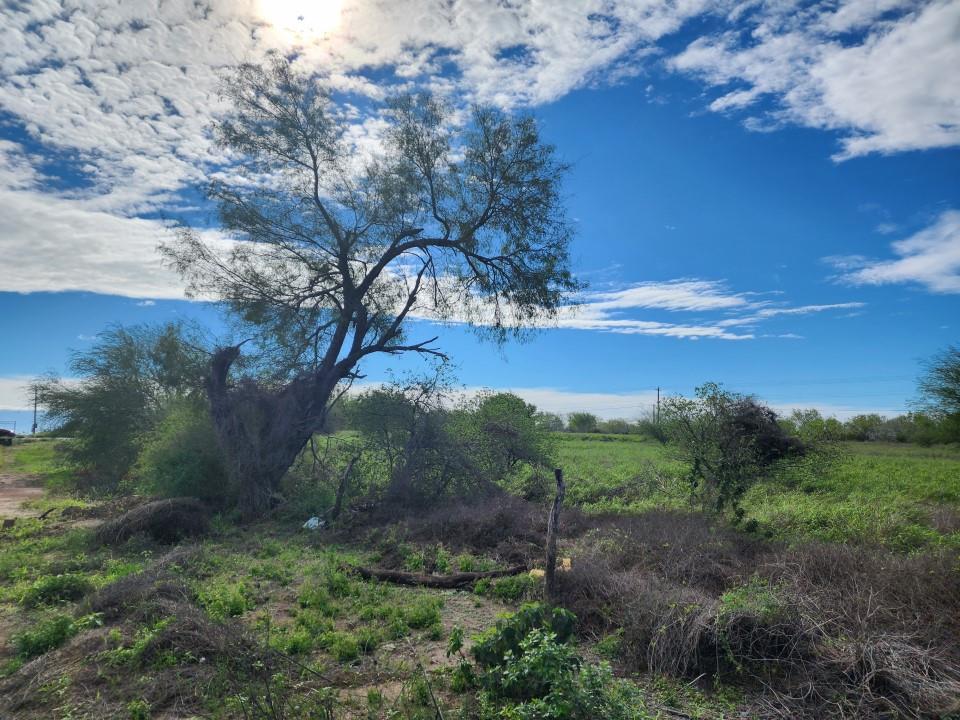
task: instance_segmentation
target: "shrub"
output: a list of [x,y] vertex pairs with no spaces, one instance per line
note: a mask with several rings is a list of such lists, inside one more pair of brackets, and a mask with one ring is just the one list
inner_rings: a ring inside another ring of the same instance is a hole
[[[566,611],[537,604],[524,606],[518,613],[501,621],[479,638],[472,651],[481,669],[478,674],[463,660],[457,669],[454,678],[456,686],[465,689],[477,683],[483,688],[480,695],[481,717],[511,720],[540,720],[548,718],[563,718],[569,720],[592,720],[597,717],[612,720],[639,720],[647,717],[642,698],[636,687],[614,678],[608,664],[585,666],[569,643],[576,618]],[[459,650],[459,635],[451,636],[451,653]]]
[[489,593],[502,601],[515,603],[525,599],[530,599],[540,590],[541,584],[540,580],[528,574],[520,574],[495,580],[492,584]]
[[360,654],[360,646],[355,636],[346,632],[335,631],[326,634],[320,638],[319,644],[336,659],[341,662],[348,662],[357,659]]
[[232,492],[212,423],[205,403],[196,398],[177,398],[167,405],[161,421],[148,435],[137,461],[135,471],[139,484],[145,492],[166,497],[190,496],[222,505],[232,497]]
[[725,391],[718,384],[708,383],[696,389],[696,398],[671,397],[666,400],[663,411],[665,427],[680,456],[689,466],[690,496],[698,498],[704,507],[719,511],[739,508],[739,503],[746,490],[776,463],[804,455],[805,447],[797,438],[788,434],[773,411],[749,397]]
[[594,432],[597,430],[599,422],[598,417],[590,413],[582,412],[576,412],[570,414],[568,418],[567,427],[570,432],[576,432],[581,433]]
[[77,475],[84,483],[97,490],[115,490],[126,478],[140,452],[142,438],[154,428],[162,415],[162,407],[173,398],[199,393],[207,360],[199,346],[203,344],[196,331],[182,323],[170,323],[163,326],[115,327],[99,335],[91,349],[74,355],[70,362],[71,376],[82,378],[80,385],[66,384],[53,377],[38,380],[33,384],[48,421],[59,426],[60,433],[74,436],[74,441],[65,446],[66,455],[84,472]]
[[65,614],[57,614],[43,620],[33,628],[25,631],[14,636],[13,641],[18,657],[27,660],[40,655],[63,644],[77,633],[79,628],[70,616]]
[[241,581],[232,583],[217,583],[207,584],[198,591],[198,600],[212,618],[217,619],[239,616],[254,606],[250,597],[250,593],[245,583]]
[[419,597],[410,604],[403,608],[403,616],[404,620],[409,627],[413,629],[424,629],[432,626],[440,622],[440,608],[442,604],[442,600],[429,597]]
[[497,622],[495,627],[478,636],[471,650],[474,657],[481,666],[486,669],[502,665],[507,654],[516,655],[520,649],[520,643],[532,630],[537,629],[549,631],[557,642],[565,643],[572,637],[576,619],[573,614],[561,608],[553,608],[541,603],[530,603],[524,605],[516,612]]
[[355,635],[360,652],[367,654],[374,652],[383,640],[381,634],[376,628],[366,627],[361,627],[356,631]]
[[21,604],[28,607],[78,601],[94,589],[93,583],[87,578],[78,574],[62,574],[53,576],[47,576],[39,578],[26,590],[21,598]]
[[171,498],[147,503],[134,508],[115,519],[106,522],[97,529],[95,535],[97,542],[109,545],[116,545],[124,542],[133,536],[142,533],[147,535],[157,542],[170,543],[185,537],[199,535],[205,533],[209,527],[208,509],[195,498]]

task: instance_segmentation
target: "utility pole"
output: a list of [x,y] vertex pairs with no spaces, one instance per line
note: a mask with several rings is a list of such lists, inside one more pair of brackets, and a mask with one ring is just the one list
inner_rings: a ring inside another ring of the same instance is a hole
[[656,418],[656,424],[659,425],[660,423],[660,388],[658,385],[657,390]]
[[33,421],[31,434],[36,434],[37,430],[37,417],[38,395],[38,391],[36,387],[34,389],[34,404]]

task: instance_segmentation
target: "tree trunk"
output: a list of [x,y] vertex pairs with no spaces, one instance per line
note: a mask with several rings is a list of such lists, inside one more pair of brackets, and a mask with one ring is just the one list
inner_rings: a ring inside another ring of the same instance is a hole
[[419,586],[446,589],[453,589],[466,587],[482,579],[491,579],[517,575],[527,570],[526,565],[518,565],[510,568],[500,570],[456,573],[447,575],[430,575],[389,570],[380,570],[361,567],[344,566],[344,569],[357,574],[366,579],[380,580],[408,586]]
[[239,346],[220,349],[213,357],[207,388],[212,420],[232,484],[238,495],[238,505],[245,518],[255,517],[270,509],[278,493],[281,480],[315,432],[322,428],[329,399],[338,381],[332,377],[306,375],[295,379],[279,390],[266,389],[247,379],[229,387],[227,380],[230,367],[239,355]]

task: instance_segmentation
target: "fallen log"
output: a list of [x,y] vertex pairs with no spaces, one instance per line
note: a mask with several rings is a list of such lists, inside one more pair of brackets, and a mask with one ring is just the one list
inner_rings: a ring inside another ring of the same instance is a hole
[[527,571],[526,565],[519,565],[506,569],[476,572],[463,572],[446,575],[430,575],[390,570],[382,570],[353,566],[343,566],[344,570],[355,573],[368,580],[379,580],[404,585],[448,589],[454,589],[466,587],[479,580],[496,578],[517,575]]

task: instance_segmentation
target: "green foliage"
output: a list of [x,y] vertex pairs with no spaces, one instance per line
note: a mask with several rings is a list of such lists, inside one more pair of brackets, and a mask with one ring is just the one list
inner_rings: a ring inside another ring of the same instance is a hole
[[78,601],[94,589],[93,583],[84,575],[72,573],[50,576],[44,576],[35,580],[22,595],[21,602],[25,607],[33,607]]
[[127,703],[126,708],[129,720],[148,720],[152,717],[151,706],[145,699],[135,699]]
[[20,659],[27,660],[43,654],[52,649],[59,647],[83,629],[99,624],[99,616],[88,616],[75,620],[70,615],[59,613],[45,617],[34,627],[13,635],[13,644]]
[[471,651],[480,666],[486,669],[501,665],[508,652],[516,656],[520,647],[520,643],[533,629],[547,630],[561,643],[565,643],[572,637],[576,620],[573,614],[561,608],[553,608],[541,603],[530,603],[524,605],[516,612],[498,621],[495,626],[477,637]]
[[472,434],[479,451],[485,455],[484,459],[494,479],[498,479],[522,462],[536,465],[550,462],[553,448],[552,436],[537,422],[537,409],[513,393],[482,393],[457,415],[466,422],[459,423],[460,430]]
[[598,431],[599,419],[595,415],[585,412],[576,412],[569,415],[567,423],[567,427],[570,432],[583,433],[588,433]]
[[540,592],[542,585],[540,580],[528,574],[524,573],[494,580],[491,584],[488,593],[504,602],[515,603],[525,599],[531,599]]
[[614,678],[609,665],[585,665],[569,643],[575,619],[569,612],[540,605],[526,605],[514,615],[501,621],[478,639],[472,651],[479,665],[479,674],[463,661],[455,671],[451,685],[462,690],[478,685],[482,688],[480,695],[480,717],[484,719],[537,720],[559,719],[572,720],[591,720],[596,717],[617,720],[638,720],[651,717],[644,710],[642,697],[634,686]]
[[162,618],[153,623],[137,628],[132,644],[126,645],[119,643],[117,647],[104,652],[102,656],[107,664],[120,667],[140,667],[146,653],[160,633],[173,622],[173,618]]
[[340,662],[351,662],[359,657],[361,650],[360,644],[355,636],[351,633],[339,631],[333,631],[321,636],[318,644]]
[[606,420],[599,423],[597,427],[598,432],[609,434],[617,434],[622,435],[635,433],[639,433],[639,427],[635,424],[622,419],[616,418],[614,419]]
[[137,461],[135,472],[142,489],[147,493],[169,497],[191,496],[221,504],[231,498],[232,494],[223,460],[205,402],[197,397],[177,397],[168,402],[164,408],[162,418],[147,436]]
[[806,448],[795,437],[788,435],[773,411],[749,397],[726,391],[716,384],[708,383],[696,389],[696,398],[670,397],[663,404],[664,425],[676,451],[689,467],[688,475],[691,497],[699,500],[704,508],[718,511],[739,509],[740,501],[747,489],[767,474],[772,466],[803,455]]
[[919,386],[922,402],[929,412],[943,421],[948,441],[960,441],[960,345],[951,345],[927,361]]
[[404,606],[402,611],[404,620],[411,629],[424,629],[440,623],[440,609],[443,603],[441,599],[428,596],[421,596]]
[[463,494],[475,491],[477,487],[501,480],[523,464],[537,465],[550,462],[555,444],[553,437],[538,424],[536,408],[511,393],[483,393],[451,409],[445,399],[448,393],[445,376],[441,372],[432,377],[409,380],[367,392],[348,402],[346,412],[351,428],[359,432],[364,445],[383,457],[389,479],[388,496],[392,502],[419,503],[432,502],[444,494]]
[[766,579],[753,577],[746,584],[730,589],[721,595],[717,611],[718,618],[722,619],[741,614],[746,614],[760,619],[765,622],[772,623],[783,614],[785,607],[776,587],[769,584]]
[[49,421],[60,426],[60,432],[74,436],[73,441],[64,446],[66,454],[75,466],[84,472],[77,477],[94,490],[114,490],[126,477],[139,455],[142,437],[155,426],[166,403],[172,398],[199,392],[206,357],[197,347],[200,343],[194,331],[179,323],[170,323],[161,327],[137,326],[128,328],[116,327],[100,334],[91,349],[74,355],[70,363],[71,375],[82,379],[80,385],[66,384],[53,377],[38,380],[33,384]]
[[566,430],[566,424],[563,417],[560,414],[543,411],[538,411],[535,416],[535,421],[538,428],[543,431],[548,432],[561,432]]
[[241,615],[254,607],[250,591],[246,583],[242,581],[230,582],[222,581],[204,582],[199,588],[197,594],[200,605],[205,608],[208,614],[215,619],[222,619]]
[[621,629],[618,630],[605,636],[595,644],[594,648],[598,654],[610,660],[614,660],[620,655],[623,645],[623,639],[624,631]]

